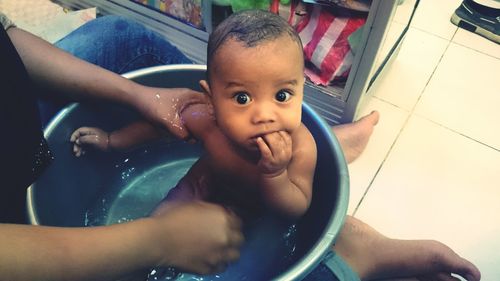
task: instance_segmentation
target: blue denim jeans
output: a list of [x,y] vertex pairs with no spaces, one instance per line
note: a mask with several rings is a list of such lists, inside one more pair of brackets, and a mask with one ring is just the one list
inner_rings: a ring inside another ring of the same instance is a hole
[[327,253],[324,259],[317,267],[313,269],[311,273],[306,276],[302,281],[360,281],[360,279],[356,272],[339,256],[335,252],[331,251]]
[[[72,54],[77,57],[111,71],[120,74],[147,67],[170,64],[188,64],[193,63],[187,57],[174,46],[169,43],[164,37],[131,20],[122,17],[109,15],[97,18],[85,24],[72,32],[54,44],[55,46]],[[42,123],[44,127],[59,110],[66,105],[68,101],[60,100],[39,100],[39,106]]]
[[[312,272],[307,275],[302,281],[339,281],[336,277],[326,266],[320,263],[317,267],[312,270]],[[341,281],[345,281],[343,280],[339,280]]]

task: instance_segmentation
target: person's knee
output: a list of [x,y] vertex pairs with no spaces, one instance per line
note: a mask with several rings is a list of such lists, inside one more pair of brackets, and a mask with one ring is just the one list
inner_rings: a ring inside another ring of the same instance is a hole
[[112,32],[115,36],[119,34],[129,34],[138,30],[142,33],[147,29],[144,26],[133,20],[122,16],[114,15],[107,15],[105,16],[99,17],[88,24],[90,25],[97,26],[101,27],[98,29],[105,32]]

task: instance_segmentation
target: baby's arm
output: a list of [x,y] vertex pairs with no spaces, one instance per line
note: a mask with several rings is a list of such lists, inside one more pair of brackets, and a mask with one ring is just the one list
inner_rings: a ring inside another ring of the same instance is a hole
[[85,153],[85,150],[89,147],[103,151],[119,150],[123,150],[144,142],[161,137],[161,131],[153,126],[149,122],[143,121],[137,121],[119,130],[108,133],[99,128],[91,127],[82,127],[76,130],[71,136],[70,140],[73,144],[73,151],[77,157]]
[[316,147],[314,139],[306,127],[302,124],[292,136],[284,132],[276,132],[265,136],[257,141],[261,152],[261,158],[258,164],[261,171],[261,176],[259,182],[262,194],[264,200],[270,208],[287,217],[294,219],[298,218],[306,212],[310,204],[312,193],[312,189],[316,159]]

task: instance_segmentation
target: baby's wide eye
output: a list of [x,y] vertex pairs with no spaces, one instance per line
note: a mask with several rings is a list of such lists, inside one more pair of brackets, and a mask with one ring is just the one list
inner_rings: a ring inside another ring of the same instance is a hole
[[250,100],[250,96],[246,93],[242,92],[235,94],[234,98],[238,104],[242,104],[243,105],[249,103],[251,99]]
[[282,102],[288,101],[291,97],[293,95],[289,92],[285,90],[280,90],[276,95],[275,97],[277,101]]

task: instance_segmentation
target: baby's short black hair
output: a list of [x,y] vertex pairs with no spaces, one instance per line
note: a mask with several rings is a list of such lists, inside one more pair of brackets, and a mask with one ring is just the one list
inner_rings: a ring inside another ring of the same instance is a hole
[[275,14],[264,10],[254,9],[241,11],[233,14],[220,23],[210,35],[207,48],[207,75],[210,76],[210,68],[214,57],[216,53],[224,43],[231,39],[235,40],[242,43],[247,47],[254,47],[261,43],[278,38],[286,34],[289,35],[292,40],[297,43],[302,53],[302,45],[300,37],[295,30],[286,20]]

